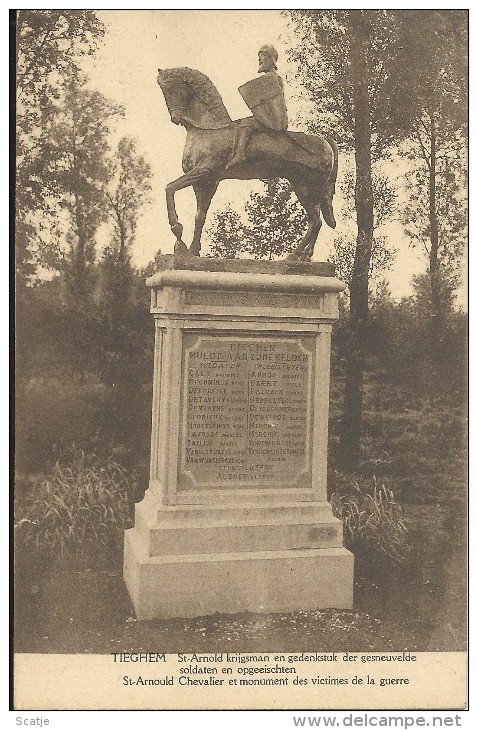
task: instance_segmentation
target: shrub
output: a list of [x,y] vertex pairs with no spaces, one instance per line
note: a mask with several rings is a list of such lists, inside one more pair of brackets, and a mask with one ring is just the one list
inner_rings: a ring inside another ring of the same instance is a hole
[[26,494],[20,494],[17,506],[17,544],[33,551],[48,554],[52,556],[68,554],[87,559],[94,557],[99,560],[109,556],[110,549],[118,549],[125,529],[131,525],[132,498],[133,487],[128,478],[125,469],[115,462],[101,462],[96,456],[88,456],[73,448],[70,461],[66,463],[57,462],[48,476],[34,481]]
[[16,408],[16,442],[15,461],[17,471],[27,473],[39,473],[47,470],[73,442],[86,453],[108,452],[120,446],[127,453],[121,462],[133,467],[138,460],[147,459],[149,454],[151,419],[151,382],[144,384],[134,380],[127,386],[123,385],[109,386],[101,382],[96,375],[89,374],[68,377],[36,377],[18,384]]
[[100,420],[108,395],[108,389],[93,376],[78,376],[72,377],[35,377],[17,384],[19,389],[16,406],[16,449],[15,458],[17,470],[28,473],[43,472],[64,451],[68,449],[73,441],[88,453],[97,450],[102,441],[106,441],[107,437],[100,427]]
[[395,501],[393,490],[386,485],[373,478],[371,489],[362,486],[356,481],[353,485],[353,493],[340,495],[335,492],[331,498],[331,502],[334,515],[342,520],[344,527],[344,543],[356,556],[361,554],[370,558],[379,560],[385,558],[397,564],[404,563],[408,559],[409,547],[407,540],[407,526],[403,517],[402,506]]

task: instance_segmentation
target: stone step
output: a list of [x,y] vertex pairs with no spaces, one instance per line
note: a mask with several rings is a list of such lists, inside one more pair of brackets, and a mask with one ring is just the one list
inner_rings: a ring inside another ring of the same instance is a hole
[[127,530],[125,536],[124,576],[138,619],[206,616],[217,612],[231,614],[246,611],[258,613],[314,610],[327,607],[352,608],[353,555],[341,547],[314,549],[238,552],[148,556],[137,530]]
[[190,553],[205,554],[210,552],[265,551],[308,549],[342,546],[343,536],[342,523],[332,515],[330,508],[326,514],[323,510],[318,520],[314,513],[306,518],[299,514],[292,519],[289,515],[263,514],[261,522],[256,515],[237,514],[232,510],[219,521],[210,514],[200,519],[187,517],[188,509],[181,519],[170,520],[162,510],[158,513],[155,521],[145,507],[140,505],[136,513],[135,528],[139,533],[149,555],[186,554]]
[[259,523],[276,518],[284,522],[288,522],[299,519],[320,521],[329,517],[331,513],[331,508],[329,502],[285,502],[268,504],[263,502],[250,503],[242,502],[237,503],[184,505],[166,506],[158,504],[155,496],[147,492],[142,502],[136,505],[136,511],[149,516],[153,524],[157,521],[163,525],[192,520],[207,520],[214,524],[225,523],[245,521],[253,520]]

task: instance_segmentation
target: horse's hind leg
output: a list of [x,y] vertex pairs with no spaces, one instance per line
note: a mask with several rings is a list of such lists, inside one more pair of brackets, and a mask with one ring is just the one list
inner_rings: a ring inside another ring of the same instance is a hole
[[193,187],[197,201],[197,210],[195,218],[195,225],[192,243],[189,250],[192,255],[199,256],[201,247],[201,236],[210,204],[213,197],[217,189],[218,183],[215,181],[208,181],[195,184]]
[[307,230],[303,238],[290,256],[291,259],[310,260],[312,257],[316,241],[322,225],[319,203],[317,199],[317,194],[315,190],[312,193],[309,186],[300,183],[292,185],[299,201],[306,211],[308,222]]

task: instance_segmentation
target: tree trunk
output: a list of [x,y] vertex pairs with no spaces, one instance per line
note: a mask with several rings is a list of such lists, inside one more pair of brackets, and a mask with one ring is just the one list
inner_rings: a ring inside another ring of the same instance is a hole
[[429,197],[430,241],[429,265],[431,310],[431,326],[430,330],[431,338],[431,356],[433,369],[435,377],[438,363],[440,348],[440,341],[442,333],[442,320],[439,264],[438,259],[439,237],[436,204],[436,128],[433,110],[430,114],[430,164]]
[[345,367],[345,390],[341,440],[341,456],[342,468],[347,471],[353,471],[358,465],[360,454],[360,441],[362,417],[363,379],[365,360],[368,310],[368,284],[373,235],[373,198],[371,164],[371,131],[369,85],[369,74],[370,28],[368,19],[362,11],[349,11],[349,24],[351,74],[353,87],[355,152],[356,172],[355,199],[358,231],[352,278],[350,284],[350,321],[349,346]]

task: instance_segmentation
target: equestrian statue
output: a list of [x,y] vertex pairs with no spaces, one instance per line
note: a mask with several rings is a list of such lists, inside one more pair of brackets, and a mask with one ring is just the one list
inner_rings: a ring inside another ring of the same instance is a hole
[[[157,80],[161,88],[173,123],[183,125],[188,132],[182,161],[184,175],[166,185],[166,200],[169,224],[176,239],[175,254],[200,256],[202,230],[210,204],[220,181],[226,179],[258,179],[287,178],[307,214],[308,226],[305,234],[290,258],[310,261],[322,223],[320,214],[332,229],[336,226],[333,210],[333,201],[338,163],[338,148],[333,140],[298,132],[287,131],[288,121],[282,80],[277,71],[277,52],[273,46],[265,45],[259,51],[259,71],[262,75],[239,87],[239,91],[254,116],[235,121],[231,120],[219,93],[207,76],[200,72],[185,67],[159,70]],[[183,227],[177,217],[174,198],[176,191],[193,186],[197,201],[193,239],[189,250],[182,240]]]

